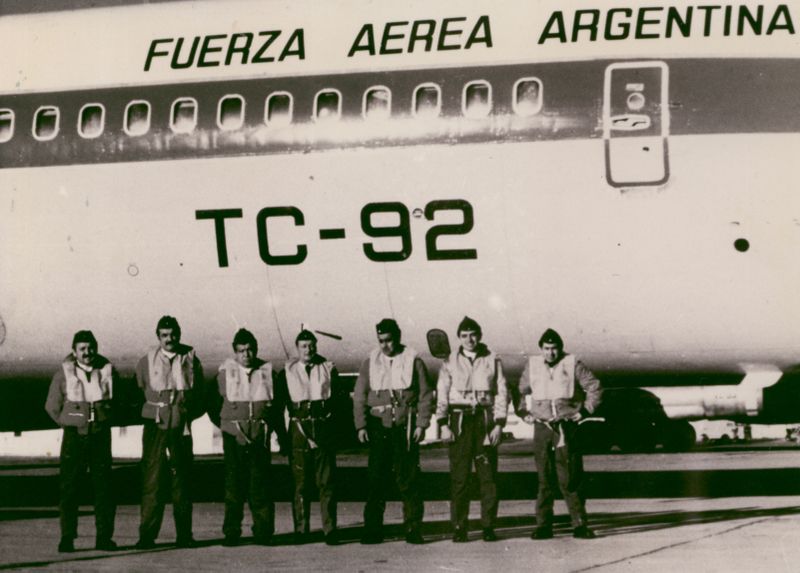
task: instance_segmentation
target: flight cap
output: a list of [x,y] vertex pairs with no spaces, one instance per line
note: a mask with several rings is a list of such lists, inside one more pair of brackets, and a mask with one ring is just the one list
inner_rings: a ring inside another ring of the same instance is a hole
[[399,326],[395,320],[390,318],[383,318],[376,326],[377,334],[392,334],[398,337],[401,333]]
[[539,347],[542,348],[545,343],[554,344],[563,349],[563,341],[560,335],[554,329],[548,328],[541,336],[539,340]]
[[459,324],[457,330],[457,334],[460,336],[461,333],[465,331],[470,331],[475,332],[478,336],[482,336],[482,330],[480,325],[473,319],[471,317],[465,316]]

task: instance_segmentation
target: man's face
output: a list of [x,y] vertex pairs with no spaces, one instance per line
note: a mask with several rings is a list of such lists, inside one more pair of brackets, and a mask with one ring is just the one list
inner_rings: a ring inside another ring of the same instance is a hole
[[95,358],[97,351],[94,345],[88,342],[78,342],[74,347],[73,351],[77,361],[85,366],[91,366]]
[[175,352],[180,341],[180,334],[172,328],[160,328],[157,334],[161,349],[170,352]]
[[298,356],[301,362],[308,363],[317,353],[316,343],[312,340],[301,340],[297,342]]
[[243,344],[236,344],[234,349],[236,362],[247,369],[253,365],[256,355],[256,350],[250,342]]
[[380,333],[378,336],[378,342],[382,353],[387,356],[391,357],[397,355],[399,344],[394,333]]
[[559,361],[562,356],[562,349],[559,344],[545,342],[542,346],[541,350],[544,360],[548,365],[552,365]]
[[475,331],[471,330],[464,330],[459,333],[459,336],[463,349],[467,351],[474,352],[481,340],[481,335]]

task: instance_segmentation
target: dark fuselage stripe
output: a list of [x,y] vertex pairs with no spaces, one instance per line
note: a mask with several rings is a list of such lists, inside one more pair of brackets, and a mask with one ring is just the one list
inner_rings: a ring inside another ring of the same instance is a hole
[[[0,96],[0,109],[12,109],[15,121],[14,136],[0,146],[0,167],[4,168],[303,152],[354,147],[379,147],[405,145],[590,139],[603,137],[603,94],[605,69],[612,61],[569,62],[328,75],[110,88]],[[665,59],[669,72],[670,135],[711,134],[800,133],[800,59],[713,59]],[[361,123],[363,93],[373,86],[386,86],[391,92],[391,119],[374,131],[354,132],[343,125]],[[341,92],[341,129],[328,126],[325,138],[320,138],[312,119],[316,93],[331,88]],[[462,109],[463,86],[474,80],[486,80],[492,87],[492,112],[484,119],[464,119]],[[543,106],[536,115],[526,118],[515,115],[511,100],[517,80],[535,76],[542,84]],[[413,93],[418,86],[429,81],[441,87],[441,121],[414,119],[411,112]],[[293,95],[293,126],[276,131],[264,125],[265,98],[273,92],[287,92]],[[197,126],[191,134],[175,134],[169,129],[172,102],[181,97],[195,98],[198,107]],[[217,125],[218,101],[227,94],[237,94],[245,98],[244,126],[233,131],[221,131]],[[126,106],[133,100],[146,100],[152,105],[150,128],[146,135],[131,137],[122,130]],[[77,135],[78,113],[86,103],[100,103],[106,108],[103,135],[89,140]],[[34,115],[41,106],[57,106],[60,111],[60,130],[51,141],[36,141],[30,133]],[[407,132],[393,128],[403,123],[423,122]]]

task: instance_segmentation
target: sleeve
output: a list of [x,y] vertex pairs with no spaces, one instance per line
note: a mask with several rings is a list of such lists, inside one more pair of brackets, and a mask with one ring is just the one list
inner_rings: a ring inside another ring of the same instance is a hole
[[583,408],[588,414],[592,414],[596,411],[600,404],[602,396],[602,390],[600,382],[592,372],[580,361],[576,361],[575,372],[575,378],[585,394]]
[[280,412],[281,417],[288,406],[289,398],[285,372],[283,370],[279,372],[273,371],[274,396],[273,401],[273,409]]
[[221,423],[220,414],[223,403],[223,396],[225,381],[225,371],[220,371],[213,381],[206,386],[205,391],[205,408],[212,423],[219,428]]
[[111,375],[111,380],[109,392],[110,394],[110,400],[114,400],[116,396],[117,390],[117,386],[120,380],[118,371],[112,364]]
[[367,398],[369,391],[369,359],[362,362],[354,389],[353,396],[353,409],[354,421],[356,430],[365,429],[367,424]]
[[195,387],[192,393],[197,398],[192,400],[189,413],[191,421],[199,418],[206,412],[206,406],[204,398],[206,394],[205,388],[206,384],[204,377],[202,365],[199,359],[195,356],[193,360],[193,376]]
[[436,393],[436,419],[439,426],[447,425],[448,421],[449,399],[449,393],[452,382],[452,378],[448,367],[447,362],[442,362],[439,372]]
[[505,426],[508,413],[508,405],[509,399],[507,382],[504,375],[501,359],[497,356],[496,361],[496,393],[494,405],[494,416],[495,424],[502,427]]
[[121,408],[121,402],[119,394],[120,389],[119,387],[121,378],[116,368],[112,364],[110,399],[110,405],[112,420],[118,420],[119,412]]
[[275,433],[282,453],[288,452],[290,446],[288,433],[286,423],[285,411],[288,404],[288,390],[284,371],[276,372],[273,369],[273,379],[274,391],[273,406],[270,413],[270,419],[268,423]]
[[148,365],[147,363],[148,359],[146,355],[140,359],[137,365],[135,373],[136,381],[138,387],[139,387],[143,394],[147,386],[148,380]]
[[529,378],[529,372],[530,362],[528,361],[521,375],[517,385],[512,385],[512,399],[515,412],[517,416],[521,418],[528,414],[525,402],[525,397],[531,394],[531,388]]
[[54,422],[59,425],[59,419],[63,408],[64,398],[64,393],[63,384],[64,378],[61,372],[55,374],[51,382],[46,400],[45,409]]
[[414,362],[414,375],[417,381],[419,390],[417,405],[417,427],[425,429],[429,426],[436,405],[436,401],[434,387],[428,378],[427,370],[424,363],[421,359],[416,358]]

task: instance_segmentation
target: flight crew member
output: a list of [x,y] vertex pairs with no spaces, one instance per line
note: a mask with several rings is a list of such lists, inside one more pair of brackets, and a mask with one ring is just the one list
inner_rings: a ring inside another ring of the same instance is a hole
[[453,542],[467,542],[467,536],[470,499],[468,486],[473,460],[480,485],[481,497],[481,522],[484,541],[497,541],[494,529],[498,507],[496,482],[497,476],[497,450],[506,420],[508,405],[508,392],[500,358],[482,344],[482,329],[476,321],[465,316],[456,330],[462,345],[441,366],[438,379],[436,416],[443,441],[449,443],[451,490],[451,519],[454,530]]
[[[556,478],[570,514],[574,538],[592,539],[596,536],[588,526],[582,489],[583,463],[581,454],[576,449],[576,437],[579,420],[594,412],[600,403],[602,391],[598,380],[587,367],[574,356],[563,351],[563,340],[555,330],[547,329],[538,340],[542,355],[530,356],[519,382],[519,390],[515,395],[516,414],[525,421],[534,425],[534,449],[538,478],[538,493],[536,505],[537,526],[531,535],[532,539],[548,539],[553,537],[553,509]],[[525,396],[530,396],[530,407],[525,402]]]
[[332,390],[338,383],[338,374],[334,364],[317,353],[317,337],[309,330],[302,330],[296,337],[297,358],[290,360],[285,366],[279,389],[280,402],[289,410],[290,461],[294,482],[293,514],[294,528],[294,543],[301,544],[307,542],[310,529],[310,511],[312,487],[316,485],[319,495],[322,524],[326,545],[337,545],[337,510],[333,487],[336,464],[335,439],[332,423]]
[[376,326],[379,348],[374,350],[361,366],[353,395],[354,419],[359,441],[369,445],[367,504],[364,511],[365,529],[361,542],[367,544],[383,542],[383,523],[387,485],[392,471],[403,502],[403,512],[406,543],[422,544],[421,528],[424,506],[419,489],[419,444],[423,439],[434,409],[434,392],[428,380],[425,365],[414,350],[402,344],[400,328],[393,319],[383,319]]
[[137,382],[145,397],[142,414],[145,419],[143,433],[141,517],[137,549],[153,548],[162,523],[167,489],[171,489],[176,535],[176,544],[180,547],[191,547],[194,543],[192,535],[192,506],[190,487],[193,453],[191,422],[204,413],[202,366],[192,348],[181,343],[181,330],[176,318],[164,315],[157,323],[156,332],[159,344],[140,359],[136,369]]
[[249,496],[249,503],[253,521],[253,533],[256,544],[269,545],[275,528],[275,504],[270,491],[271,479],[271,448],[270,435],[273,430],[282,436],[285,431],[283,417],[274,398],[276,375],[271,364],[259,358],[257,340],[249,330],[242,328],[235,333],[232,343],[234,358],[227,358],[219,368],[215,387],[209,389],[208,413],[211,421],[222,430],[225,471],[225,515],[223,524],[224,546],[237,546],[240,542],[245,499]]
[[74,334],[71,351],[54,376],[48,392],[45,408],[49,415],[63,430],[60,458],[60,522],[61,536],[58,552],[74,552],[74,540],[77,536],[79,487],[88,467],[91,475],[95,498],[96,549],[110,551],[118,549],[113,540],[115,509],[111,470],[112,458],[110,425],[112,414],[113,387],[117,379],[117,374],[111,363],[97,352],[98,345],[92,331],[82,330]]

